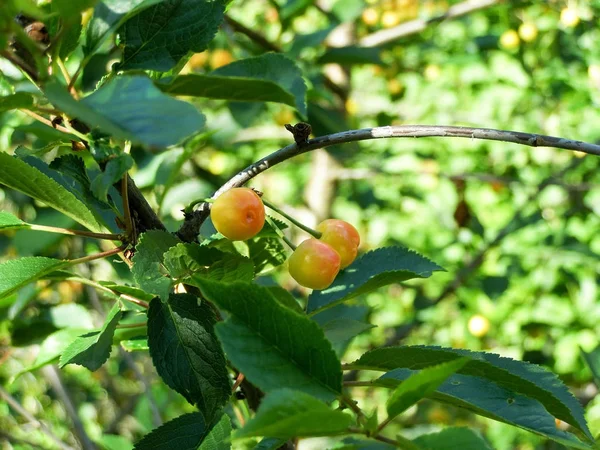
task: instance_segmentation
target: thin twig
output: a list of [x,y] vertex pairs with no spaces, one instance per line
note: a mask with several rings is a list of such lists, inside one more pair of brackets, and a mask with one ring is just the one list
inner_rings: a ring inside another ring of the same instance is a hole
[[282,52],[282,49],[276,44],[271,42],[259,33],[247,27],[234,19],[230,15],[225,15],[225,21],[233,30],[241,33],[245,35],[254,42],[266,50],[276,52]]
[[349,427],[348,430],[349,433],[358,434],[364,435],[378,441],[386,443],[391,445],[397,448],[408,450],[421,450],[420,447],[415,444],[411,441],[401,436],[397,436],[396,440],[390,439],[383,436],[379,434],[370,436],[365,430],[357,429],[359,428]]
[[83,263],[103,258],[110,256],[115,255],[123,251],[128,246],[123,245],[107,251],[94,254],[79,258],[68,260],[69,265],[74,265]]
[[460,17],[475,11],[499,4],[503,0],[468,0],[452,6],[443,14],[430,19],[417,19],[405,22],[395,27],[378,31],[368,35],[359,40],[359,44],[364,47],[375,47],[387,44],[404,37],[420,33],[432,24],[438,23],[444,20]]
[[36,426],[63,450],[74,450],[73,448],[60,440],[48,427],[38,420],[25,409],[19,402],[0,386],[0,397],[4,399],[8,405],[27,420]]
[[72,400],[64,386],[59,373],[54,365],[49,365],[42,368],[42,371],[54,391],[66,410],[72,421],[75,433],[81,445],[83,450],[95,450],[95,446],[87,434],[83,425],[77,413],[77,411]]
[[48,126],[55,129],[67,134],[72,134],[70,130],[63,126],[62,125],[54,124],[48,119],[32,111],[25,109],[18,109],[23,113]]
[[122,241],[122,236],[117,234],[113,234],[97,233],[79,230],[74,230],[56,227],[42,225],[36,224],[28,224],[30,229],[33,230],[53,233],[86,237],[104,240],[118,241]]
[[121,298],[144,308],[147,309],[149,308],[149,303],[145,301],[126,294],[120,294],[119,298]]
[[[216,191],[212,196],[213,200],[229,189],[242,186],[251,179],[275,165],[301,154],[317,149],[345,143],[374,139],[393,138],[453,137],[497,141],[519,144],[534,147],[550,147],[583,152],[588,154],[600,156],[600,145],[574,140],[538,134],[496,129],[450,126],[414,125],[401,125],[351,130],[318,137],[299,147],[295,142],[271,154],[252,164],[234,176]],[[196,240],[200,227],[209,214],[210,204],[206,201],[194,212],[188,215],[177,233],[182,240],[189,242]]]
[[59,57],[57,57],[56,62],[62,74],[65,79],[65,81],[69,87],[69,91],[71,94],[75,99],[79,99],[78,93],[77,93],[76,89],[74,89],[71,82],[71,78],[65,65],[63,60]]

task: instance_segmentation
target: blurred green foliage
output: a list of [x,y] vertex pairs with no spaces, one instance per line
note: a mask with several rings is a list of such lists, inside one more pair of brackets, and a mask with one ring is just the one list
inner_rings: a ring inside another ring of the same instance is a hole
[[[365,141],[297,157],[259,176],[251,183],[269,199],[311,226],[331,215],[354,223],[363,238],[361,250],[402,243],[431,258],[447,270],[426,281],[395,285],[367,295],[368,308],[352,304],[338,307],[354,311],[357,320],[368,316],[377,327],[359,336],[350,346],[343,360],[350,361],[372,347],[400,343],[438,345],[489,351],[546,366],[560,375],[585,405],[592,433],[600,433],[600,402],[597,395],[600,324],[598,284],[600,264],[600,179],[598,158],[563,150],[525,147],[507,143],[444,138]],[[373,49],[352,48],[374,33],[409,21],[434,17],[460,2],[440,0],[329,1],[326,6],[304,1],[248,0],[231,4],[228,15],[261,35],[301,65],[308,82],[308,119],[317,135],[350,129],[397,124],[464,125],[542,133],[590,142],[600,142],[600,0],[505,1],[461,17],[430,24],[421,32],[400,37]],[[185,205],[208,196],[239,169],[291,142],[284,123],[298,121],[291,107],[278,104],[247,104],[197,99],[207,119],[207,133],[159,154],[133,147],[137,170],[132,176],[172,231],[178,227]],[[35,363],[43,337],[63,329],[99,326],[101,312],[108,310],[92,289],[70,281],[37,283],[0,304],[0,380],[5,391],[61,439],[77,446],[68,410],[52,383],[52,373],[45,369],[18,374]],[[121,351],[96,373],[71,365],[59,373],[89,437],[104,449],[125,449],[156,425],[193,409],[159,380],[146,354]],[[476,426],[496,449],[551,449],[563,448],[520,430],[425,400],[402,415],[393,425],[415,434],[447,424]],[[183,72],[203,74],[236,60],[262,54],[265,47],[227,20],[207,51],[192,56]],[[24,230],[0,236],[2,258],[31,255],[75,257],[98,249],[95,242]],[[0,112],[0,149],[43,148],[65,137],[17,112]],[[14,415],[7,403],[0,401],[0,439],[0,448],[54,448],[49,435],[33,422]],[[33,223],[70,227],[73,221],[14,191],[0,189],[0,208]],[[83,91],[90,92],[118,57],[119,48],[108,44],[82,74]],[[99,260],[83,268],[93,279],[132,281],[126,266]],[[7,94],[6,79],[27,91],[32,86],[5,60],[0,60],[0,93]],[[367,411],[385,406],[381,391],[367,390],[361,402]],[[268,274],[287,287],[302,293],[284,269]],[[83,57],[81,45],[64,63],[72,74]],[[65,306],[92,305],[96,312],[83,314],[64,311]],[[312,439],[300,448],[327,448],[328,440]],[[329,88],[323,73],[346,94],[339,96]],[[71,151],[66,140],[51,155]],[[5,433],[23,441],[8,444]]]

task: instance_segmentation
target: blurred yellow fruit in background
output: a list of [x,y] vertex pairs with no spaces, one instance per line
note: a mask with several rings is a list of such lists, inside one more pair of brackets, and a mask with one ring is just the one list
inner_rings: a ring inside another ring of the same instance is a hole
[[377,9],[373,8],[366,8],[363,12],[361,17],[363,22],[367,25],[372,26],[376,25],[379,19],[379,13]]
[[209,59],[211,68],[214,69],[224,66],[234,61],[232,54],[228,50],[222,49],[215,49],[210,55]]
[[562,10],[560,16],[560,21],[564,26],[569,27],[574,27],[578,25],[580,21],[579,16],[577,12],[574,8],[567,7]]
[[394,11],[386,11],[382,14],[381,19],[381,25],[385,28],[390,28],[395,26],[399,24],[401,20],[401,18],[398,12]]
[[500,46],[506,49],[510,50],[515,49],[519,47],[520,41],[519,35],[516,31],[511,29],[506,31],[501,35],[500,40]]
[[469,319],[468,324],[468,329],[471,334],[476,337],[480,338],[486,335],[490,328],[490,323],[488,319],[484,316],[480,314],[475,314]]
[[521,39],[526,42],[530,42],[536,39],[538,35],[538,30],[535,24],[531,22],[525,22],[520,25],[518,32]]

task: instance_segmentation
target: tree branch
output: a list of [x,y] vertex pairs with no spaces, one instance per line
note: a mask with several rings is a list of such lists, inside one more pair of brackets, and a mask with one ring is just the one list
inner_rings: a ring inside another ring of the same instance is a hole
[[[317,149],[345,143],[374,139],[390,138],[453,137],[497,141],[513,143],[534,147],[550,147],[583,152],[588,154],[600,156],[600,145],[574,140],[544,135],[514,131],[493,129],[451,126],[413,125],[401,125],[351,130],[323,136],[310,140],[299,148],[295,142],[265,157],[249,166],[230,179],[213,194],[212,199],[216,198],[224,192],[235,187],[240,187],[259,174],[275,165],[301,154]],[[197,210],[187,215],[177,234],[184,241],[191,242],[196,240],[201,226],[209,214],[210,204],[206,202],[201,204]]]
[[363,37],[358,43],[364,47],[375,47],[387,44],[404,37],[411,35],[420,33],[432,24],[441,22],[441,21],[466,15],[472,12],[499,4],[503,0],[467,0],[463,2],[449,7],[446,13],[429,19],[417,19],[405,22],[395,27],[378,31]]

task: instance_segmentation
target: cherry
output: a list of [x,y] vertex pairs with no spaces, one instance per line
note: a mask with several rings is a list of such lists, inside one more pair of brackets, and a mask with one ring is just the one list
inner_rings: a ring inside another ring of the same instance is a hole
[[263,202],[256,192],[249,188],[233,188],[220,195],[214,202],[211,209],[211,219],[216,229],[227,238],[231,240],[246,240],[255,236],[263,227],[265,220],[265,212]]
[[339,253],[341,260],[341,269],[345,268],[351,264],[356,258],[360,241],[360,236],[356,228],[347,222],[336,219],[327,219],[319,224],[316,229],[322,233],[320,240],[330,245],[333,249]]
[[339,271],[341,263],[340,255],[328,244],[314,238],[309,238],[301,243],[289,258],[289,274],[301,285],[313,289],[324,289],[331,285]]

